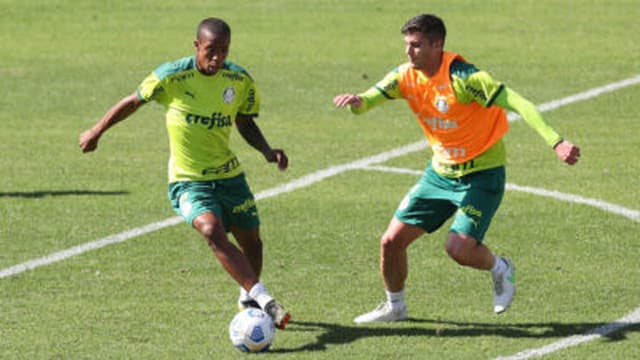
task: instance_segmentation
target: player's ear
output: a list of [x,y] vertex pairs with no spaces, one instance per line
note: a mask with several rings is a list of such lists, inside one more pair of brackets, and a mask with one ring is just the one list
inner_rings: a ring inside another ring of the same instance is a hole
[[194,40],[193,44],[196,49],[198,49],[199,45],[199,42],[197,38],[196,40]]
[[443,40],[441,39],[427,39],[428,43],[431,48],[437,48],[442,49],[443,47]]

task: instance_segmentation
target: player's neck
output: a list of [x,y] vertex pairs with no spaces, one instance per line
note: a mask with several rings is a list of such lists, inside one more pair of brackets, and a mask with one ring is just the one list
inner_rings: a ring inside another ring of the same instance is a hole
[[421,69],[424,74],[428,77],[433,77],[439,70],[442,63],[442,55],[441,55],[426,64],[425,65],[423,69]]

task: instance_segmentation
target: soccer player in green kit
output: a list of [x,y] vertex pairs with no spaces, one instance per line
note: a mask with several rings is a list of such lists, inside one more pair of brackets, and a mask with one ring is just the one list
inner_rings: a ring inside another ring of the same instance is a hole
[[[83,152],[94,151],[102,134],[113,125],[127,118],[143,105],[153,100],[166,107],[166,125],[169,135],[171,155],[169,162],[169,198],[175,211],[179,214],[203,236],[222,266],[240,286],[239,307],[260,307],[271,316],[276,326],[283,329],[290,318],[290,313],[268,293],[259,279],[261,273],[263,256],[256,204],[238,160],[229,147],[229,139],[232,123],[235,123],[241,136],[270,162],[276,163],[280,171],[288,167],[288,158],[283,150],[271,148],[254,120],[259,111],[260,98],[253,80],[244,69],[226,59],[229,51],[231,31],[227,23],[219,18],[206,18],[199,24],[195,42],[195,55],[161,65],[144,80],[135,92],[119,101],[90,129],[80,135],[80,146]],[[230,242],[227,232],[232,233],[240,248]]]

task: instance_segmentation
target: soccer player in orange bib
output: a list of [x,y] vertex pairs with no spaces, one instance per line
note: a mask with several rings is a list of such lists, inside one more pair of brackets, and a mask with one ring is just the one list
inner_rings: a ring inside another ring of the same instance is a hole
[[445,245],[448,255],[460,265],[491,272],[493,281],[494,313],[503,313],[512,302],[515,292],[515,268],[511,260],[495,255],[483,242],[484,236],[504,194],[506,153],[503,137],[508,130],[506,110],[517,112],[544,140],[560,159],[571,166],[579,160],[580,150],[576,145],[564,139],[546,123],[534,105],[513,90],[492,78],[487,72],[480,70],[457,54],[443,50],[446,34],[445,25],[441,19],[431,14],[423,14],[410,19],[402,28],[408,62],[391,71],[377,84],[361,94],[348,93],[337,95],[333,100],[336,107],[347,107],[355,114],[360,114],[391,99],[405,99],[423,130],[433,154],[422,177],[401,202],[381,239],[380,268],[388,299],[372,311],[354,318],[355,323],[407,320],[404,288],[407,275],[407,247],[421,235],[435,231],[454,215],[454,220],[448,233]]

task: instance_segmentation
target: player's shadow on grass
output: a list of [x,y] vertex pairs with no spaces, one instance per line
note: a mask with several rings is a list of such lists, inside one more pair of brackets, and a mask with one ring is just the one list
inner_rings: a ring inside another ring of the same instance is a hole
[[20,192],[0,192],[0,198],[6,197],[19,198],[41,198],[49,196],[55,197],[58,196],[83,196],[88,195],[92,196],[117,195],[126,195],[130,193],[127,191],[103,191],[81,190],[65,190],[61,191],[42,191]]
[[452,338],[470,338],[478,336],[496,336],[510,338],[549,338],[558,339],[574,335],[599,334],[612,341],[625,340],[628,333],[635,332],[640,332],[640,324],[618,323],[564,323],[558,322],[536,323],[484,323],[441,321],[425,319],[410,319],[404,322],[371,325],[349,326],[327,323],[308,321],[291,321],[285,332],[313,332],[322,331],[313,342],[294,348],[276,348],[269,351],[276,353],[286,353],[304,351],[325,351],[328,345],[341,345],[351,343],[362,338],[399,336],[406,337],[410,336]]

